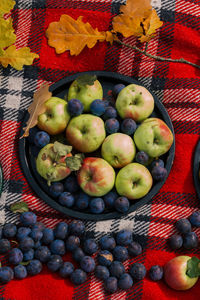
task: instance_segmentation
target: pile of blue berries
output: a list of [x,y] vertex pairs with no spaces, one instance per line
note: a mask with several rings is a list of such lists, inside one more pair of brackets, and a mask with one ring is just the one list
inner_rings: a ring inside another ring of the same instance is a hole
[[196,233],[192,231],[192,226],[200,228],[200,213],[199,211],[195,211],[190,215],[188,219],[186,218],[181,219],[177,221],[175,225],[180,234],[176,234],[172,235],[169,239],[169,245],[171,249],[176,250],[182,248],[189,250],[195,248],[197,248],[199,244],[199,240],[197,235]]

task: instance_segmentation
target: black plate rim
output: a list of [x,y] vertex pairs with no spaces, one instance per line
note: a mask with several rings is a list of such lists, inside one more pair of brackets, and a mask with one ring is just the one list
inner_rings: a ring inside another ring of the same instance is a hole
[[194,184],[197,196],[200,201],[200,180],[199,176],[200,160],[200,140],[199,140],[196,145],[193,157],[193,176]]
[[[24,138],[19,138],[18,148],[19,152],[19,158],[20,162],[24,175],[32,189],[36,194],[40,198],[47,204],[51,207],[63,214],[68,218],[72,217],[73,218],[91,221],[102,221],[119,218],[126,216],[140,207],[146,204],[151,201],[153,197],[157,194],[166,181],[172,167],[174,159],[175,153],[175,137],[173,125],[167,111],[161,101],[147,88],[153,96],[155,101],[155,105],[159,111],[162,115],[162,118],[167,124],[173,133],[174,139],[173,143],[168,153],[167,161],[166,166],[167,172],[167,176],[164,181],[157,183],[150,191],[146,196],[138,200],[134,203],[130,205],[128,212],[124,214],[122,214],[116,211],[102,214],[91,214],[78,211],[62,206],[52,198],[47,195],[40,187],[32,175],[30,171],[28,162],[25,153],[25,147],[26,139]],[[80,72],[66,77],[51,85],[49,89],[52,92],[66,84],[75,80],[78,76],[82,74],[86,74],[97,75],[97,78],[101,77],[110,78],[127,82],[127,84],[135,83],[145,87],[142,83],[128,76],[123,75],[119,73],[110,72],[104,71],[87,71],[85,72]],[[22,122],[20,132],[20,137],[23,135],[23,129],[24,128],[29,116],[26,110],[25,116]]]

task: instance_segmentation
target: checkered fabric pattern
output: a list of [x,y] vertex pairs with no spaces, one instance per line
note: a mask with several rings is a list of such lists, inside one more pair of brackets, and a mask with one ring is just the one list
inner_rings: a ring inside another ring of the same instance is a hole
[[[167,245],[167,238],[175,232],[174,224],[179,218],[187,217],[194,211],[199,210],[199,204],[194,187],[192,175],[192,166],[194,150],[199,139],[200,127],[200,70],[184,64],[160,62],[148,58],[133,50],[115,44],[111,46],[105,43],[99,43],[92,49],[85,49],[78,57],[71,57],[67,52],[61,55],[56,55],[54,49],[49,47],[44,33],[50,22],[59,20],[60,16],[65,13],[75,18],[81,15],[95,27],[101,30],[107,30],[111,28],[112,17],[119,12],[119,6],[126,1],[114,0],[16,0],[16,5],[12,13],[17,36],[16,47],[27,46],[40,55],[32,66],[25,66],[22,71],[17,71],[11,68],[0,68],[0,161],[3,167],[4,179],[3,193],[0,199],[0,224],[7,222],[17,222],[18,217],[6,209],[11,203],[22,200],[27,202],[30,208],[38,214],[39,220],[52,227],[61,220],[66,220],[64,216],[52,209],[41,200],[28,185],[20,166],[18,156],[18,142],[20,126],[27,108],[31,102],[33,94],[42,83],[51,84],[66,76],[82,71],[101,70],[117,72],[137,79],[153,92],[164,104],[172,120],[175,131],[176,145],[176,151],[173,167],[167,180],[160,192],[150,202],[129,215],[116,220],[110,220],[102,222],[85,222],[87,232],[98,240],[103,234],[117,231],[124,228],[132,229],[135,239],[141,243],[144,249],[143,254],[135,259],[127,260],[124,266],[128,269],[130,264],[137,261],[145,264],[147,270],[153,265],[159,264],[163,266],[169,259],[179,254],[194,254],[200,257],[200,252],[199,248],[193,251],[171,251]],[[143,281],[135,282],[133,287],[126,292],[122,290],[111,296],[105,293],[101,282],[91,275],[86,283],[78,287],[71,286],[70,281],[61,279],[56,274],[52,274],[45,268],[40,275],[19,281],[15,280],[4,286],[0,286],[0,299],[9,300],[23,300],[110,299],[138,299],[150,300],[163,299],[181,299],[194,300],[200,298],[200,284],[198,283],[190,290],[183,293],[171,290],[162,282],[156,283],[149,280],[148,275]],[[148,49],[150,53],[170,58],[177,58],[182,57],[196,63],[200,64],[200,38],[199,34],[200,24],[200,5],[199,0],[152,0],[152,4],[156,9],[161,19],[164,23],[158,32],[157,36],[149,42]],[[141,46],[133,37],[122,39],[131,45]],[[200,231],[194,230],[200,236]]]

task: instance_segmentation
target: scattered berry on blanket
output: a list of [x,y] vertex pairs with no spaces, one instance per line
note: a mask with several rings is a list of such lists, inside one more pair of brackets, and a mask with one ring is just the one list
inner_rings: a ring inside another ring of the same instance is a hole
[[54,231],[54,235],[56,239],[60,239],[64,240],[68,235],[68,224],[64,222],[60,222],[55,226]]
[[199,227],[200,227],[200,211],[196,211],[194,212],[189,216],[189,220],[192,225],[192,226]]
[[146,275],[146,270],[145,266],[141,263],[136,262],[136,263],[133,264],[130,269],[129,272],[133,279],[138,280],[142,280]]
[[105,105],[104,101],[100,100],[101,99],[97,99],[93,101],[90,106],[90,110],[93,115],[100,116],[104,114],[106,108]]
[[194,232],[190,232],[185,234],[184,233],[183,240],[183,248],[187,249],[191,249],[196,248],[198,247],[199,241],[197,234]]
[[140,255],[142,252],[142,246],[140,245],[141,244],[135,241],[132,241],[128,246],[128,252],[130,256],[134,257]]
[[50,140],[50,136],[47,132],[43,131],[38,131],[35,135],[34,139],[34,143],[37,147],[42,148],[48,144],[49,144]]
[[39,260],[40,262],[45,263],[50,259],[51,255],[51,253],[48,247],[46,246],[41,246],[35,250],[35,258]]
[[122,133],[129,135],[132,135],[135,131],[137,127],[137,126],[136,122],[132,119],[128,118],[129,119],[125,119],[121,122],[121,126],[120,128]]
[[81,285],[82,284],[87,280],[87,276],[86,272],[85,272],[81,269],[77,269],[75,270],[71,273],[70,278],[73,284],[77,285]]
[[85,226],[83,222],[79,220],[73,220],[69,225],[69,231],[71,235],[73,235],[80,236],[84,234],[85,230]]
[[82,249],[78,247],[79,248],[77,248],[72,252],[72,256],[73,258],[76,262],[80,262],[81,260],[85,255],[85,254]]
[[85,256],[81,259],[80,264],[80,266],[82,270],[88,273],[93,272],[95,268],[95,262],[93,258],[89,256]]
[[64,278],[69,277],[72,273],[74,271],[74,267],[72,263],[70,262],[64,262],[62,266],[60,267],[59,271],[59,275]]
[[28,275],[32,275],[33,276],[39,274],[42,270],[42,264],[39,260],[35,259],[31,261],[30,261],[28,265],[26,266]]
[[29,235],[32,239],[36,242],[42,239],[43,235],[43,232],[40,230],[36,228],[37,229],[32,229]]
[[63,261],[61,256],[59,255],[51,255],[51,256],[48,262],[47,263],[47,267],[50,271],[54,272],[58,271],[63,264]]
[[37,216],[32,212],[24,212],[20,214],[20,222],[25,226],[34,226],[32,225],[36,224],[37,220]]
[[16,248],[12,248],[9,252],[9,256],[8,257],[9,263],[13,265],[17,265],[21,263],[23,260],[23,253],[20,249]]
[[109,250],[109,251],[113,250],[116,246],[116,242],[114,238],[108,235],[104,235],[106,236],[101,237],[99,241],[99,243],[101,250]]
[[18,266],[15,266],[13,270],[14,272],[14,278],[19,279],[23,279],[27,277],[27,270],[25,266],[21,265],[16,265]]
[[53,241],[52,241],[50,245],[50,249],[52,254],[61,255],[61,256],[65,254],[66,253],[65,244],[63,240],[57,239]]
[[85,252],[86,253],[90,255],[91,255],[97,252],[98,248],[98,246],[95,240],[93,239],[85,239],[84,243],[83,244],[83,249]]
[[33,260],[35,253],[34,249],[31,249],[23,253],[23,261],[27,262],[28,261]]
[[107,278],[104,282],[104,287],[106,291],[110,293],[114,293],[116,292],[118,288],[117,279],[116,277],[111,277]]
[[150,276],[151,280],[156,281],[158,281],[162,279],[163,275],[163,269],[162,267],[158,265],[155,265],[151,267],[149,271],[149,278]]
[[31,230],[31,228],[27,227],[19,227],[17,231],[16,238],[18,241],[19,241],[26,237],[30,234]]
[[95,214],[99,214],[103,212],[105,208],[105,204],[102,198],[94,198],[92,199],[91,200],[89,204],[90,210],[90,211]]
[[14,273],[12,269],[12,268],[5,266],[4,267],[0,267],[0,283],[7,283],[13,279],[14,277]]
[[17,232],[17,228],[15,224],[9,223],[8,223],[4,225],[3,228],[3,236],[6,238],[14,238]]
[[121,275],[118,281],[118,284],[119,288],[124,289],[122,290],[126,290],[132,287],[133,283],[133,279],[132,278],[128,273],[125,273]]
[[178,220],[175,225],[177,229],[180,233],[185,234],[191,232],[191,228],[192,228],[191,224],[188,219],[184,218],[179,220]]
[[34,243],[34,247],[32,248],[37,249],[42,246],[42,245],[41,241],[38,241]]
[[45,225],[41,222],[38,222],[32,226],[32,229],[37,229],[41,231],[43,231],[45,229]]
[[124,229],[120,231],[116,234],[115,240],[116,238],[116,243],[119,245],[124,246],[128,246],[132,241],[132,232],[129,230]]
[[19,244],[19,248],[23,251],[21,252],[25,252],[29,250],[34,247],[34,240],[31,238],[27,236],[27,237],[24,238],[20,240]]
[[174,250],[179,249],[181,248],[183,244],[183,240],[182,236],[178,234],[176,234],[172,235],[169,239],[169,244],[170,248]]
[[102,280],[106,280],[109,276],[110,278],[110,273],[108,268],[104,266],[100,265],[98,265],[95,270],[95,275],[98,279]]
[[53,229],[49,228],[45,228],[43,232],[43,236],[41,241],[42,241],[43,244],[47,245],[51,243],[53,241],[55,237],[54,238],[54,233]]
[[113,255],[115,260],[123,262],[124,261],[128,259],[128,251],[126,247],[120,246],[116,246],[113,251]]
[[52,197],[57,198],[64,192],[64,187],[63,183],[59,182],[52,182],[49,188],[49,192]]
[[66,243],[66,249],[69,251],[73,251],[80,246],[80,240],[78,236],[75,236],[71,235],[67,238]]
[[7,239],[0,239],[0,254],[4,254],[8,252],[10,250],[11,246],[10,241]]
[[111,276],[118,278],[120,278],[121,275],[125,273],[125,269],[123,263],[119,261],[113,261],[109,267],[109,269]]
[[97,256],[97,260],[99,264],[107,267],[110,266],[113,261],[113,256],[111,252],[107,250],[102,250],[100,251],[99,251]]
[[106,120],[105,123],[105,129],[108,134],[112,134],[118,132],[120,125],[119,126],[119,121],[117,119],[113,118]]

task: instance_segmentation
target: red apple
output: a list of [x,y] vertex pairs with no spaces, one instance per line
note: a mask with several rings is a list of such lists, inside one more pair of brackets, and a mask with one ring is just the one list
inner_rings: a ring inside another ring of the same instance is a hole
[[109,192],[113,187],[114,186],[115,178],[115,172],[111,165],[108,162],[101,158],[95,157],[88,157],[84,159],[82,166],[79,171],[78,174],[78,182],[83,191],[89,195],[94,196],[102,196]]
[[197,282],[198,278],[199,277],[194,277],[192,278],[187,275],[187,264],[191,257],[187,256],[177,256],[166,263],[164,267],[164,278],[169,287],[176,290],[186,290],[191,288]]

